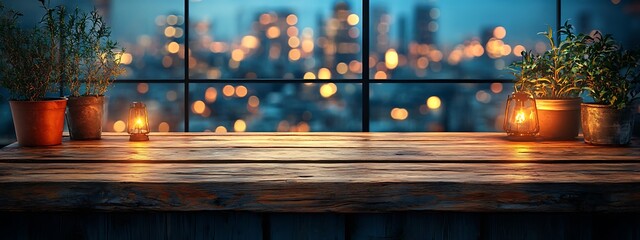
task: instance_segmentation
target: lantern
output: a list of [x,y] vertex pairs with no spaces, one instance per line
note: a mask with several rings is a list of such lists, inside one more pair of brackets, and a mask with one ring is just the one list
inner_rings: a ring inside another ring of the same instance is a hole
[[538,134],[539,127],[536,104],[533,95],[525,92],[515,92],[508,98],[505,111],[505,115],[503,128],[511,139],[518,140],[528,140],[532,139]]
[[128,132],[130,135],[130,141],[149,141],[148,133],[150,132],[149,127],[146,107],[144,103],[140,102],[133,102],[130,106],[129,112],[128,125]]

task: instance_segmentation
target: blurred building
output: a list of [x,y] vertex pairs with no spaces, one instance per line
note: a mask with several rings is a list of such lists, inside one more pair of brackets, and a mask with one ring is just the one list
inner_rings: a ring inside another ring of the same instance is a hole
[[436,39],[435,32],[437,31],[438,25],[435,17],[436,13],[435,14],[436,9],[430,5],[417,5],[414,9],[414,40],[419,44],[436,44]]
[[350,22],[349,18],[352,14],[350,5],[344,1],[336,1],[333,7],[333,14],[331,18],[326,21],[325,27],[326,41],[320,44],[324,50],[325,57],[323,66],[334,70],[332,71],[335,75],[339,75],[336,66],[340,63],[347,64],[354,60],[359,60],[361,55],[361,47],[359,39],[360,33],[359,29],[355,26],[358,22]]
[[386,51],[390,46],[389,28],[390,26],[390,17],[383,6],[379,5],[374,5],[371,10],[371,17],[369,39],[371,48],[369,52],[378,53],[382,53]]

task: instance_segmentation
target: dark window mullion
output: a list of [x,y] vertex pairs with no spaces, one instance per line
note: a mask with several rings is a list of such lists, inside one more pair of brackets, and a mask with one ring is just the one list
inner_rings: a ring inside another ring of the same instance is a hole
[[561,39],[561,37],[559,33],[557,32],[559,31],[561,26],[562,26],[561,11],[561,0],[556,0],[556,40],[556,45],[558,45],[560,43]]
[[369,12],[369,0],[363,0],[362,4],[363,8],[362,13],[362,42],[362,84],[362,129],[360,129],[364,132],[370,132],[370,102],[369,97],[370,93],[369,58],[369,27],[370,23]]
[[184,131],[189,133],[189,98],[190,100],[189,91],[189,76],[190,78],[189,69],[189,26],[189,18],[190,20],[189,11],[189,0],[184,0],[184,25],[185,23],[184,34],[185,58],[184,67],[184,98],[183,102],[184,108]]

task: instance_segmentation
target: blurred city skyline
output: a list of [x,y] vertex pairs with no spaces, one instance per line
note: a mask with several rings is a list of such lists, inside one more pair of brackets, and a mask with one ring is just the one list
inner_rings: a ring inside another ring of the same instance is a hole
[[[382,6],[395,20],[400,16],[411,17],[414,7],[420,5],[432,6],[438,9],[440,18],[437,38],[440,43],[457,42],[473,37],[470,33],[481,34],[480,29],[492,26],[505,26],[510,32],[509,37],[514,37],[517,41],[525,40],[537,32],[546,30],[546,26],[555,27],[556,0],[545,0],[537,1],[517,0],[506,3],[499,0],[478,1],[470,0],[405,0],[399,5],[395,1],[381,0],[369,0],[370,11]],[[302,27],[317,27],[316,18],[321,16],[328,17],[331,13],[329,6],[341,1],[347,2],[354,12],[362,16],[362,0],[297,1],[285,0],[246,0],[241,3],[231,0],[189,0],[192,21],[224,22],[217,27],[216,34],[222,38],[229,39],[244,33],[245,29],[236,27],[248,23],[253,14],[278,9],[287,9],[301,16],[299,23]],[[183,1],[161,0],[52,0],[51,5],[63,4],[69,7],[77,6],[87,10],[95,6],[109,7],[111,25],[114,26],[114,36],[131,39],[141,35],[153,34],[156,28],[151,24],[158,15],[178,14],[184,15]],[[638,38],[634,34],[621,32],[624,28],[617,23],[627,19],[634,30],[637,26],[639,10],[637,10],[640,0],[562,0],[562,21],[571,20],[580,32],[588,32],[595,29],[613,33],[628,45],[637,44],[629,42]],[[37,0],[30,1],[10,1],[4,4],[28,15],[24,19],[28,25],[36,24],[42,11]],[[233,20],[233,24],[226,24],[229,20]],[[253,13],[249,12],[247,8],[253,9]]]
[[[261,1],[189,0],[190,26],[184,26],[184,1],[120,0],[54,0],[51,5],[63,3],[68,7],[79,7],[87,11],[95,6],[104,14],[113,30],[112,35],[127,50],[122,60],[128,72],[110,91],[105,131],[120,131],[130,101],[144,101],[149,108],[153,131],[184,131],[184,112],[190,115],[190,131],[361,131],[361,121],[370,121],[371,131],[500,131],[504,104],[512,85],[490,81],[498,79],[513,79],[505,68],[513,61],[518,60],[521,49],[542,52],[548,48],[543,37],[535,34],[556,25],[556,0],[531,1],[413,0],[398,1],[369,0],[370,11],[366,20],[361,0],[302,1],[286,0]],[[582,1],[576,0],[562,0],[562,20],[569,19],[578,31],[588,33],[595,30],[611,33],[628,48],[640,43],[639,1],[621,0]],[[139,79],[184,80],[185,62],[188,57],[190,79],[238,79],[238,83],[191,83],[188,96],[184,96],[184,84],[136,83]],[[6,6],[25,13],[24,25],[36,24],[43,12],[37,0],[8,2]],[[368,103],[362,103],[362,83],[340,83],[340,79],[362,80],[362,71],[368,71],[372,81]],[[393,84],[393,79],[451,79],[451,83]],[[2,135],[12,135],[11,117],[4,117]],[[242,79],[277,79],[283,83],[242,83]],[[330,81],[313,83],[287,83],[287,79],[317,79]],[[369,104],[371,113],[368,119],[362,119],[363,104]],[[184,32],[189,27],[190,51],[185,50]],[[369,36],[363,36],[363,21],[370,21]],[[0,109],[3,116],[11,116],[5,101]],[[460,79],[474,79],[479,83],[456,83]],[[370,66],[361,66],[364,57],[369,58]],[[363,49],[363,41],[369,41],[369,49]],[[184,101],[188,102],[188,108],[184,109]]]

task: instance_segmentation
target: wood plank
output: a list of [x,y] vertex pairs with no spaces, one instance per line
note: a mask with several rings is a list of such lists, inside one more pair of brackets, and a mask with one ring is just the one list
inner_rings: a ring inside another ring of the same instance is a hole
[[481,214],[477,213],[439,212],[411,211],[409,212],[398,212],[382,214],[377,213],[373,214],[351,214],[348,219],[350,228],[349,234],[352,239],[362,240],[369,239],[472,239],[484,239],[481,234],[482,220]]
[[[520,142],[508,141],[505,135],[500,133],[444,133],[334,133],[330,134],[308,133],[262,133],[258,135],[254,133],[214,134],[181,133],[161,134],[152,134],[150,142],[128,142],[128,135],[118,134],[106,134],[102,140],[90,141],[70,141],[66,137],[63,145],[52,147],[72,147],[76,146],[89,147],[110,147],[114,146],[123,147],[165,147],[169,148],[185,146],[180,144],[188,143],[187,147],[193,147],[244,146],[248,147],[277,146],[291,147],[295,146],[302,147],[323,147],[327,146],[340,147],[337,143],[348,144],[352,147],[359,147],[363,144],[385,142],[379,146],[384,148],[386,144],[404,144],[408,143],[422,145],[434,145],[453,146],[460,145],[509,146],[532,145],[543,146],[590,146],[583,143],[581,138],[571,141],[546,141]],[[639,139],[633,139],[634,143],[640,143]],[[7,147],[17,147],[16,143]]]
[[[427,239],[486,239],[487,237],[482,235],[483,231],[484,219],[481,215],[494,215],[492,214],[485,214],[452,212],[407,212],[405,215],[405,222],[402,233],[406,238],[410,238],[414,236],[420,236]],[[504,239],[518,239],[511,236],[504,236]]]
[[302,239],[309,240],[320,240],[331,239],[340,240],[345,239],[345,218],[344,214],[319,213],[317,214],[293,213],[273,213],[269,215],[269,231],[267,239],[290,240],[298,240]]
[[350,239],[357,240],[380,239],[395,239],[422,238],[427,235],[411,235],[407,236],[402,233],[404,227],[407,223],[404,217],[406,215],[403,211],[402,213],[393,213],[389,214],[371,213],[350,214],[347,219],[348,232],[347,233],[350,237]]
[[[619,238],[598,238],[593,236],[593,230],[602,227],[596,223],[593,223],[592,215],[586,214],[574,214],[552,213],[543,214],[535,213],[500,213],[496,214],[487,214],[484,219],[484,224],[483,234],[485,239],[621,239]],[[624,221],[620,219],[614,222],[620,223]],[[626,231],[632,231],[633,228],[627,228]]]
[[303,133],[227,134],[221,135],[181,133],[177,134],[159,134],[150,142],[129,142],[123,134],[106,134],[101,141],[66,141],[63,145],[43,148],[25,148],[12,145],[0,150],[0,162],[147,162],[152,161],[160,163],[243,163],[327,162],[340,163],[363,162],[485,162],[527,162],[532,163],[545,161],[554,162],[605,162],[609,161],[627,163],[640,162],[640,147],[614,148],[588,145],[578,141],[511,142],[504,139],[504,133],[452,133],[448,134],[432,133],[334,133],[334,135],[314,133]]
[[[237,240],[250,239],[290,239],[283,236],[301,236],[296,239],[342,239],[364,240],[377,239],[549,239],[638,239],[640,232],[640,215],[631,213],[481,213],[427,212],[423,211],[376,214],[338,214],[334,215],[325,213],[282,214],[213,211],[199,212],[136,212],[120,213],[90,212],[58,213],[0,212],[0,235],[4,239],[98,239],[233,239]],[[332,219],[337,219],[332,225],[346,230],[342,236],[329,232],[322,232]],[[274,227],[267,221],[259,221],[262,219],[284,219],[293,224],[286,226]],[[309,232],[301,233],[299,226],[308,227]],[[282,238],[273,238],[271,233],[277,231]],[[260,235],[260,230],[269,228],[264,235]],[[347,223],[338,219],[346,218]]]
[[380,212],[416,210],[477,211],[640,211],[640,164],[387,164],[123,164],[5,164],[0,165],[0,210],[22,211],[33,210],[55,211],[87,209],[117,211],[145,210],[162,211],[233,210],[280,212]]
[[193,183],[202,182],[235,182],[239,183],[266,182],[297,183],[301,182],[320,183],[389,183],[398,182],[411,183],[418,182],[492,183],[501,184],[524,183],[640,183],[640,164],[533,164],[525,163],[515,164],[435,163],[427,164],[419,163],[409,164],[383,163],[319,164],[278,164],[268,163],[254,164],[202,164],[112,163],[96,163],[90,164],[76,163],[25,164],[11,163],[0,163],[0,182],[4,183],[87,182]]
[[118,148],[114,149],[102,148],[91,150],[79,151],[72,149],[30,149],[29,151],[3,152],[0,162],[9,163],[71,163],[75,162],[94,163],[146,163],[150,162],[163,163],[332,163],[364,163],[368,162],[389,163],[409,163],[414,162],[421,163],[482,163],[499,163],[503,162],[522,163],[537,163],[541,162],[558,163],[574,163],[578,162],[593,163],[639,163],[640,159],[635,151],[612,149],[605,151],[598,149],[557,148],[533,149],[528,148],[516,149],[509,148],[495,149],[432,149],[406,147],[404,148],[360,148],[347,150],[336,148],[309,149],[279,148],[246,149],[242,148],[190,149],[166,149],[152,148],[136,149]]
[[592,225],[596,227],[592,228],[593,233],[593,239],[640,239],[640,214],[616,214],[609,213],[605,214],[600,214],[591,217],[593,222]]
[[353,213],[409,211],[521,212],[640,212],[637,186],[633,184],[539,184],[527,183],[503,185],[496,184],[428,183],[395,183],[381,184],[359,183],[306,183],[286,184],[264,183],[181,183],[163,184],[141,183],[84,183],[26,183],[0,184],[4,191],[0,200],[0,210],[7,211],[199,211],[223,210],[271,212],[330,212]]
[[222,212],[207,212],[138,212],[120,213],[86,212],[40,213],[15,213],[0,212],[0,235],[4,239],[94,239],[98,240],[119,239],[250,239],[262,239],[262,229],[261,214],[242,212]]
[[[471,140],[457,140],[452,144],[453,139],[429,140],[405,140],[401,141],[397,140],[355,139],[337,140],[321,139],[299,138],[285,138],[259,139],[254,138],[222,139],[194,139],[185,137],[157,140],[146,142],[130,142],[126,140],[109,137],[102,140],[84,141],[64,141],[63,145],[46,147],[51,149],[72,148],[147,148],[224,148],[228,147],[249,148],[351,148],[367,147],[394,148],[410,145],[411,146],[429,147],[430,146],[439,147],[460,148],[460,146],[482,148],[505,147],[517,147],[521,146],[536,147],[577,147],[599,149],[609,148],[611,147],[587,145],[580,141],[563,141],[553,142],[549,141],[533,142],[515,142],[499,140],[492,140],[488,139],[475,141]],[[18,145],[10,145],[4,150],[11,149],[19,149]]]

